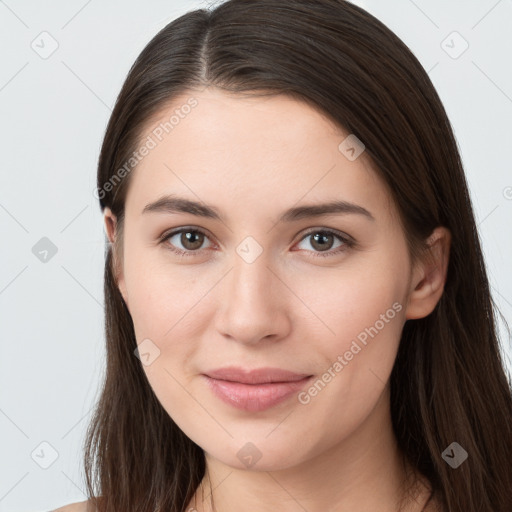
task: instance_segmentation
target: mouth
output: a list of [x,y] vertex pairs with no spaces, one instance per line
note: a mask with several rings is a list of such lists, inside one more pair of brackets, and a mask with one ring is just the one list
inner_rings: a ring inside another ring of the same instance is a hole
[[[300,376],[295,375],[294,380],[260,382],[250,383],[216,378],[203,374],[206,383],[215,396],[224,402],[236,408],[250,412],[259,412],[270,408],[289,399],[296,393],[303,389],[314,375]],[[259,377],[260,380],[265,377]]]
[[290,382],[295,382],[311,376],[304,373],[298,373],[279,368],[267,367],[252,369],[244,369],[240,367],[230,366],[231,367],[220,368],[208,371],[203,374],[209,377],[219,380],[249,384],[285,383]]

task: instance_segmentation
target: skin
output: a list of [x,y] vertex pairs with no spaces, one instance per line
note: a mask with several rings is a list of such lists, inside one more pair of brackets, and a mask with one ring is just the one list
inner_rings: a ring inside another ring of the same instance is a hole
[[[118,286],[134,321],[137,344],[148,337],[161,353],[144,371],[160,403],[186,435],[205,450],[216,511],[274,511],[277,502],[281,511],[396,511],[404,474],[391,424],[389,381],[405,321],[429,315],[442,295],[449,254],[450,232],[439,226],[430,237],[433,261],[411,262],[401,224],[387,187],[371,167],[364,152],[352,162],[337,148],[348,134],[310,106],[283,95],[266,98],[248,98],[210,89],[182,94],[149,121],[142,139],[192,96],[199,102],[133,170],[126,200],[122,258],[117,267]],[[402,307],[310,402],[302,405],[295,397],[261,412],[244,412],[220,401],[203,382],[202,372],[232,364],[248,368],[271,366],[320,377],[367,327],[373,326],[396,302]],[[284,210],[294,206],[324,202],[339,198],[370,210],[374,221],[358,214],[332,214],[285,223],[276,222]],[[146,205],[169,193],[216,206],[224,217],[224,222],[183,213],[141,212]],[[324,247],[332,256],[322,257],[323,250],[315,245],[310,228],[339,230],[357,243],[334,255],[343,242],[332,236]],[[159,236],[181,227],[202,228],[196,248],[179,234],[159,244]],[[207,477],[187,508],[198,512],[211,511]],[[250,264],[235,249],[249,235],[259,244],[263,252]],[[247,467],[236,454],[250,441],[262,455],[253,467]],[[420,511],[429,496],[426,482],[405,510]],[[107,207],[104,220],[109,241],[116,244],[116,218]],[[172,245],[191,254],[182,257],[169,250]]]

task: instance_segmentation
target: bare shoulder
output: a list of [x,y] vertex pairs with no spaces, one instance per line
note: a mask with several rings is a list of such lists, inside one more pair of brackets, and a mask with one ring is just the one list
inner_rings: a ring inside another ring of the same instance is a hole
[[92,500],[85,500],[85,501],[69,504],[54,510],[51,512],[92,512],[93,510]]

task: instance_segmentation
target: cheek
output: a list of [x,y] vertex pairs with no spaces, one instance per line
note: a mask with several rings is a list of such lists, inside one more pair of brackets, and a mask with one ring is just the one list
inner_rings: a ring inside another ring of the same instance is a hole
[[[324,281],[330,292],[323,295],[310,293],[305,301],[325,323],[316,329],[315,344],[315,352],[322,355],[322,364],[318,364],[317,380],[299,396],[300,403],[304,405],[304,420],[312,430],[317,428],[324,431],[323,443],[327,446],[354,431],[372,411],[382,394],[393,368],[404,322],[403,287],[398,267],[392,271],[377,265],[366,266],[339,274],[334,280],[332,275]],[[304,287],[301,293],[305,294],[310,287]]]
[[137,343],[146,348],[151,357],[151,364],[143,366],[148,379],[156,395],[169,412],[179,411],[190,402],[190,395],[184,391],[198,370],[195,365],[200,340],[204,338],[204,327],[212,324],[212,315],[216,308],[208,305],[214,294],[209,293],[219,280],[218,276],[208,272],[200,273],[194,265],[186,266],[171,265],[165,262],[165,258],[155,256],[156,251],[134,249],[126,260],[125,277],[129,297],[130,309]]
[[311,400],[317,404],[340,403],[345,410],[351,410],[356,418],[361,412],[359,408],[375,402],[391,373],[400,341],[405,312],[404,295],[406,288],[406,259],[395,254],[389,255],[375,252],[360,258],[351,267],[316,275],[315,280],[303,279],[297,293],[315,314],[308,313],[310,333],[314,327],[315,351],[323,357],[318,374],[326,384],[325,391],[322,382],[304,396],[304,402]]
[[205,280],[195,278],[181,271],[172,271],[170,266],[164,267],[152,261],[148,257],[134,251],[131,260],[127,261],[125,278],[130,300],[130,311],[140,352],[149,354],[149,361],[145,364],[142,356],[143,368],[151,388],[164,409],[184,431],[188,431],[195,422],[204,423],[200,409],[192,406],[190,391],[190,383],[196,369],[193,365],[195,354],[198,348],[198,341],[201,337],[198,330],[205,321],[204,317],[197,318],[201,311],[201,305],[209,288],[207,276]]
[[[337,269],[324,269],[313,276],[296,280],[294,286],[294,290],[309,310],[307,317],[313,322],[317,322],[324,333],[324,339],[338,340],[342,343],[357,337],[361,332],[363,340],[365,330],[375,324],[383,330],[390,331],[389,325],[401,323],[407,280],[405,261],[401,260],[386,259],[385,257],[360,258],[355,264]],[[384,321],[386,328],[382,329]]]
[[179,330],[190,321],[188,315],[205,291],[201,293],[208,283],[201,284],[200,288],[192,271],[182,269],[193,267],[182,267],[166,265],[159,248],[145,249],[134,245],[125,251],[125,280],[129,303],[129,308],[134,324],[137,339],[148,337],[154,337],[156,341],[172,335],[173,330]]

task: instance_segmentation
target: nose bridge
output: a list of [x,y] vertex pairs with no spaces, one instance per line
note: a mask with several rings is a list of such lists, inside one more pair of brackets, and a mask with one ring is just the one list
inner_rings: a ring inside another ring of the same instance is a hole
[[[236,254],[233,258],[233,268],[230,285],[231,296],[233,305],[237,305],[243,309],[252,309],[254,314],[256,309],[266,310],[265,305],[270,306],[271,298],[271,291],[275,291],[273,281],[274,277],[269,268],[271,262],[269,257],[270,251],[264,249],[256,240],[251,237],[247,237],[236,249]],[[273,296],[275,299],[275,292]]]
[[260,301],[264,297],[269,296],[272,286],[271,282],[273,275],[269,269],[270,261],[266,254],[262,254],[253,260],[248,260],[237,254],[233,262],[233,267],[231,286],[233,295],[242,301],[249,300],[253,303]]
[[255,342],[264,337],[276,334],[282,329],[284,324],[279,319],[283,320],[284,314],[280,301],[279,286],[273,273],[270,269],[271,263],[268,251],[264,251],[262,247],[253,239],[243,241],[237,248],[232,260],[233,261],[232,270],[229,274],[225,294],[222,298],[221,303],[222,304],[218,327],[223,334],[247,343]]

